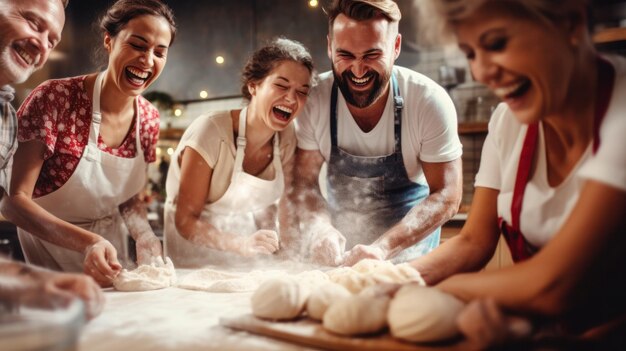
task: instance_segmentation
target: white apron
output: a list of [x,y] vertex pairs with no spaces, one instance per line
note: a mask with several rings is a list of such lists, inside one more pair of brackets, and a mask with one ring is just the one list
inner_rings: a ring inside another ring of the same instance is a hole
[[[239,114],[239,130],[233,171],[230,184],[223,196],[213,203],[206,204],[201,215],[202,219],[206,220],[222,232],[229,232],[241,235],[251,235],[261,228],[257,228],[254,218],[254,214],[265,210],[270,206],[277,204],[284,190],[284,180],[280,154],[279,133],[274,133],[273,158],[272,163],[275,171],[274,180],[265,180],[246,173],[243,169],[243,164],[246,142],[245,134],[246,130],[246,107]],[[165,225],[164,244],[165,255],[171,258],[176,267],[199,267],[207,265],[223,265],[229,261],[233,263],[240,261],[240,257],[232,253],[199,246],[190,242],[179,234],[175,225],[175,214],[176,208],[175,199],[168,199],[165,204],[164,227]],[[172,159],[176,160],[185,147],[181,147]]]
[[[118,206],[125,202],[142,190],[145,185],[147,168],[140,142],[141,115],[135,98],[136,123],[136,154],[134,158],[124,158],[115,156],[100,150],[97,144],[101,120],[100,105],[100,95],[105,71],[98,74],[94,87],[92,119],[88,143],[85,148],[75,171],[64,185],[55,191],[33,200],[39,205],[52,214],[61,219],[97,234],[110,241],[117,250],[120,263],[125,267],[132,266],[128,254],[128,230],[119,211]],[[27,262],[57,270],[72,272],[83,272],[84,253],[69,250],[39,239],[26,231],[18,228],[18,236]]]

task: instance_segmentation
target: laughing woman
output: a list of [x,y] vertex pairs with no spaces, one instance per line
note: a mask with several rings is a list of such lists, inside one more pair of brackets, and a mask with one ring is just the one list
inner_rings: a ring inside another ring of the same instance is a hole
[[185,132],[173,156],[166,183],[167,199],[165,210],[165,251],[177,267],[198,267],[209,264],[216,265],[234,264],[243,257],[272,254],[279,249],[277,208],[286,184],[290,184],[296,140],[292,122],[305,104],[314,75],[312,57],[300,43],[286,39],[277,39],[253,54],[244,68],[242,76],[242,93],[248,104],[244,109],[209,113],[197,118]]
[[19,110],[18,150],[14,158],[13,175],[9,196],[4,205],[4,214],[18,226],[19,239],[27,261],[61,271],[84,271],[105,287],[121,270],[120,259],[124,265],[129,264],[126,240],[128,233],[135,239],[138,263],[145,263],[162,253],[160,243],[148,225],[145,208],[136,196],[145,186],[147,163],[154,161],[159,124],[159,112],[140,95],[158,78],[166,63],[168,48],[172,44],[176,30],[171,9],[159,0],[118,0],[100,20],[104,47],[108,55],[108,66],[105,71],[76,77],[48,81],[33,90]]
[[[427,16],[431,19],[441,18],[467,57],[473,77],[487,86],[504,101],[492,114],[476,180],[476,188],[469,217],[460,234],[447,241],[432,253],[413,262],[426,281],[466,301],[475,300],[460,322],[467,336],[479,338],[494,333],[488,328],[481,331],[476,319],[489,319],[494,327],[505,325],[505,319],[498,310],[546,321],[555,321],[574,334],[587,336],[610,332],[609,324],[624,343],[626,324],[626,254],[626,138],[626,58],[596,53],[588,28],[586,0],[480,0],[465,1],[425,0],[422,6],[437,5]],[[517,264],[503,269],[451,275],[480,270],[492,256],[502,232]]]

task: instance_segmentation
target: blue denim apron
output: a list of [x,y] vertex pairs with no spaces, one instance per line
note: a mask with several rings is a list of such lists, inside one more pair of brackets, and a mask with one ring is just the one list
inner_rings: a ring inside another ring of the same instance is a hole
[[[330,112],[331,154],[328,162],[327,189],[327,196],[333,224],[346,238],[346,249],[350,249],[358,244],[371,244],[406,215],[408,211],[429,195],[429,187],[414,182],[409,179],[404,165],[401,147],[401,120],[403,104],[395,75],[392,74],[392,83],[394,106],[394,135],[395,139],[394,152],[390,155],[378,157],[358,156],[352,155],[338,147],[337,136],[337,123],[336,108],[338,88],[335,82],[332,87]],[[438,228],[421,241],[402,251],[393,258],[393,262],[403,262],[426,254],[439,244],[440,236],[440,228]]]

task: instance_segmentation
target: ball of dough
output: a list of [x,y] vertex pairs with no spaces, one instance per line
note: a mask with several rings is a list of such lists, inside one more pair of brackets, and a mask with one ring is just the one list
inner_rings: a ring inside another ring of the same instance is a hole
[[395,265],[388,261],[383,261],[371,259],[366,259],[360,261],[352,267],[342,267],[328,271],[327,273],[331,281],[341,285],[345,287],[353,293],[358,293],[362,290],[370,286],[382,283],[404,283],[415,282],[425,286],[425,284],[418,271],[408,264],[403,264]]
[[374,276],[358,272],[353,269],[349,267],[341,267],[327,272],[328,275],[331,281],[338,284],[343,286],[347,289],[352,293],[356,294],[365,288],[369,286],[374,285],[378,283]]
[[176,272],[173,264],[169,257],[166,257],[165,261],[160,257],[156,258],[152,258],[152,263],[141,265],[137,268],[131,271],[124,269],[112,282],[115,289],[119,291],[144,291],[161,289],[173,286],[177,280]]
[[366,273],[371,272],[382,269],[392,267],[395,265],[389,261],[373,259],[362,259],[354,265],[353,264],[352,269],[360,273]]
[[410,284],[402,287],[391,301],[387,317],[391,333],[394,337],[413,342],[432,342],[439,341],[456,336],[459,332],[455,320],[465,304],[451,295],[434,288],[420,286],[416,284]]
[[387,326],[386,316],[390,301],[388,296],[353,295],[339,300],[330,305],[323,317],[323,327],[328,330],[337,334],[344,335],[353,335],[373,333],[381,330]]
[[299,316],[303,310],[309,295],[309,289],[304,285],[291,278],[277,278],[270,279],[261,284],[251,297],[251,303],[253,314],[257,317],[274,320],[283,320],[292,319]]
[[307,312],[310,318],[318,320],[322,320],[325,313],[330,305],[334,302],[352,295],[344,286],[338,284],[328,282],[312,292],[311,293],[307,302]]

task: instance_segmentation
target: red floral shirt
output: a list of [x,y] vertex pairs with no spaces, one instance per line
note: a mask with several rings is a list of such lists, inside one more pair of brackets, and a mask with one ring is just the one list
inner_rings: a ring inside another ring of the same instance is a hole
[[[66,183],[76,168],[88,141],[92,116],[92,99],[87,94],[84,83],[86,76],[46,81],[33,90],[18,110],[18,142],[37,140],[46,145],[43,165],[33,193],[34,198],[51,193]],[[159,131],[159,111],[140,95],[138,99],[139,112],[141,113],[140,140],[146,162],[154,162],[156,158],[156,147]],[[102,138],[98,135],[98,148],[107,153],[120,157],[131,158],[136,156],[136,146],[135,119],[132,123],[128,134],[120,146],[116,150],[103,143]]]

